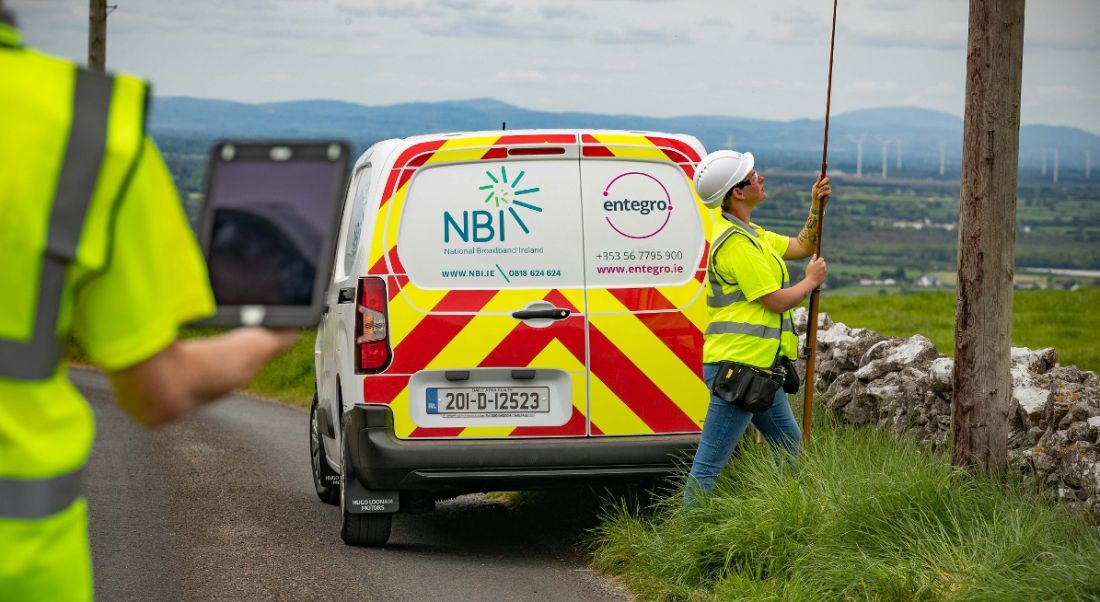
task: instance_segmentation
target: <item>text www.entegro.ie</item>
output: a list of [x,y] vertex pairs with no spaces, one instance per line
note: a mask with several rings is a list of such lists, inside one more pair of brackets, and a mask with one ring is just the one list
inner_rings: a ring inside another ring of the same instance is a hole
[[654,275],[676,273],[683,273],[683,266],[679,265],[672,266],[668,265],[664,265],[640,264],[641,265],[618,266],[596,266],[596,272],[599,274],[647,274]]

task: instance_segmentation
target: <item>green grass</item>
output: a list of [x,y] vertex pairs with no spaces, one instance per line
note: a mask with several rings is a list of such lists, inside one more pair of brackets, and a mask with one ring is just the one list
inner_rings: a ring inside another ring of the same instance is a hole
[[1047,498],[956,471],[943,456],[930,454],[880,432],[850,427],[823,425],[815,430],[814,442],[795,468],[777,466],[763,445],[745,445],[719,480],[715,493],[685,510],[678,491],[661,501],[655,511],[639,513],[621,506],[608,512],[603,523],[592,531],[590,548],[595,568],[617,575],[640,600],[1082,600],[1100,597],[1100,536],[1083,515],[1073,515]]
[[[269,362],[245,388],[246,392],[273,399],[295,406],[305,408],[309,408],[314,392],[314,374],[313,353],[316,331],[311,329],[302,331],[302,336],[292,349]],[[181,331],[181,338],[202,338],[216,335],[226,330],[211,328],[186,328]]]
[[253,380],[247,387],[247,391],[303,408],[309,408],[314,392],[314,343],[316,336],[316,330],[304,331],[300,340],[291,350],[271,361]]
[[[1095,341],[1100,323],[1096,313],[1100,305],[1100,288],[1086,288],[1075,291],[1017,291],[1014,296],[1012,336],[1013,346],[1034,348],[1056,347],[1061,365],[1075,365],[1082,369],[1100,372],[1100,346]],[[903,295],[842,296],[826,292],[822,294],[820,308],[834,320],[852,327],[866,327],[887,336],[906,337],[919,333],[931,339],[941,353],[953,356],[955,292],[925,292]]]

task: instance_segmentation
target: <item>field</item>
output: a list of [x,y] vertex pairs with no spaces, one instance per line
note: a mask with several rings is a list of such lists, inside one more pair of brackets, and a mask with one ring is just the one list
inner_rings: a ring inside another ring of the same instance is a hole
[[[939,274],[942,287],[953,279],[957,263],[956,255],[959,188],[957,181],[886,181],[870,178],[838,178],[834,183],[835,195],[827,210],[823,254],[830,264],[830,287],[848,293],[884,290],[888,292],[916,289],[921,276]],[[1023,267],[1100,270],[1100,184],[1054,186],[1044,182],[1024,181],[1018,189],[1017,211],[1016,266],[1020,277],[1044,288],[1067,288],[1100,285],[1100,278],[1025,275]],[[778,172],[766,180],[770,198],[753,212],[753,220],[764,227],[786,234],[796,234],[804,222],[813,175]],[[881,281],[875,284],[860,286],[860,279]],[[882,284],[888,278],[894,283]]]
[[[1100,320],[1095,311],[1100,305],[1100,288],[1085,288],[1075,291],[1016,291],[1013,304],[1012,343],[1016,346],[1033,348],[1056,347],[1060,363],[1100,373],[1100,347],[1093,338],[1100,327]],[[888,336],[908,337],[914,334],[922,334],[931,339],[941,353],[953,355],[954,311],[955,296],[953,292],[937,291],[900,295],[844,296],[822,292],[820,309],[834,320],[855,327],[866,327]]]

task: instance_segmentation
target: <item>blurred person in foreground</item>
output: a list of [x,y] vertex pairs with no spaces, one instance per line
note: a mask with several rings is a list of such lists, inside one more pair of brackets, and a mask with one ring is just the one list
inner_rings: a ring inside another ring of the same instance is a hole
[[156,147],[145,131],[148,86],[137,78],[93,72],[25,47],[13,16],[0,1],[0,193],[0,393],[0,600],[87,600],[93,597],[86,505],[79,482],[94,438],[93,410],[69,381],[60,351],[70,335],[109,376],[120,408],[148,428],[165,424],[247,383],[267,361],[293,346],[299,333],[244,327],[206,340],[178,340],[180,325],[211,315],[215,309],[206,269],[169,174]]

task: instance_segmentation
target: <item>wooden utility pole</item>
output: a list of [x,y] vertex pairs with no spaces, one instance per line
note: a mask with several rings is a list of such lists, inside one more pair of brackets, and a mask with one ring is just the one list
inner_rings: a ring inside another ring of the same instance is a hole
[[107,11],[106,0],[90,0],[89,15],[88,56],[88,67],[93,70],[104,71],[106,62],[106,33]]
[[1012,397],[1010,367],[1017,176],[1025,0],[970,0],[959,235],[958,244],[958,280],[956,306],[952,461],[955,465],[973,467],[992,475],[1003,475],[1007,462],[1008,427]]

